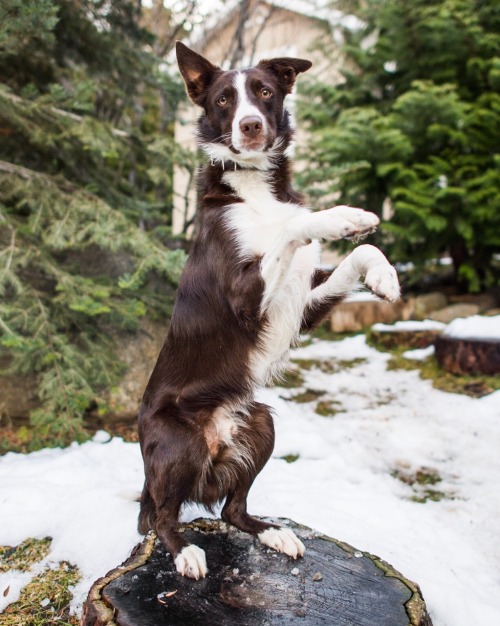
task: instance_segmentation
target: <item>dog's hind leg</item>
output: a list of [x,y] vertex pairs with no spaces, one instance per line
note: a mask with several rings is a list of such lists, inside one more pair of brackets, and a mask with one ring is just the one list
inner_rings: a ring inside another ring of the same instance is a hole
[[139,533],[145,535],[151,530],[155,530],[156,520],[156,506],[149,492],[146,481],[145,481],[140,501],[140,510],[138,524],[138,529]]
[[[196,579],[205,577],[207,570],[205,554],[203,550],[195,545],[190,545],[178,529],[178,519],[181,505],[190,498],[200,477],[200,461],[203,457],[202,447],[196,445],[196,440],[179,425],[174,425],[158,420],[156,427],[161,429],[161,435],[156,438],[162,442],[161,446],[154,443],[143,446],[148,452],[144,457],[148,491],[155,505],[155,517],[150,515],[149,520],[154,522],[154,529],[165,548],[173,556],[176,569],[181,575]],[[148,521],[146,515],[149,510],[149,501],[146,496],[148,506],[145,510],[144,522]]]
[[263,544],[295,558],[304,554],[305,547],[292,531],[255,518],[247,513],[247,496],[255,478],[265,465],[272,454],[274,443],[274,428],[272,416],[268,407],[264,404],[254,403],[249,409],[250,418],[244,431],[236,445],[245,447],[247,452],[253,456],[253,465],[251,473],[248,467],[242,468],[242,474],[237,485],[228,495],[221,514],[223,520],[248,533],[256,535]]

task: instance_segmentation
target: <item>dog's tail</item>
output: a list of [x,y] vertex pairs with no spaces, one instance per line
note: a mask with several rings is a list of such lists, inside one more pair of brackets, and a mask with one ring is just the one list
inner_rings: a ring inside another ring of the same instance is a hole
[[156,522],[156,506],[149,492],[146,481],[145,481],[140,501],[140,509],[138,525],[138,532],[144,535],[146,534],[151,530],[155,530]]

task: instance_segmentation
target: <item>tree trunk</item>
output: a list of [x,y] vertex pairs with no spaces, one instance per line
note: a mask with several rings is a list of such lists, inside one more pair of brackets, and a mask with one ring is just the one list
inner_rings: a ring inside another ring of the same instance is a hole
[[500,374],[500,341],[494,339],[488,340],[456,338],[443,335],[436,340],[436,358],[440,366],[447,371],[456,374],[480,374],[493,375]]
[[185,527],[185,536],[207,552],[208,576],[200,582],[185,578],[176,573],[172,558],[151,533],[138,545],[125,563],[94,583],[84,606],[82,626],[251,626],[267,624],[274,626],[312,626],[332,624],[345,626],[432,626],[419,588],[380,559],[287,520],[278,520],[281,524],[292,528],[306,545],[306,557],[296,560],[263,547],[255,538],[219,521],[199,519]]

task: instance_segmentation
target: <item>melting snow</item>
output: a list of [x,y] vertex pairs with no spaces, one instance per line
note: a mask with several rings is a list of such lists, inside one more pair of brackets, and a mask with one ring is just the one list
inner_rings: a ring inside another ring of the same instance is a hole
[[[297,391],[281,388],[261,390],[259,399],[272,405],[276,413],[276,447],[274,455],[256,481],[249,498],[249,510],[256,514],[288,517],[381,557],[420,585],[435,626],[469,626],[473,624],[500,624],[500,457],[498,444],[500,433],[500,391],[479,399],[437,391],[415,371],[386,371],[387,355],[368,347],[362,335],[336,342],[317,341],[294,352],[295,358],[335,360],[367,359],[332,374],[313,368],[304,372],[305,387],[327,391],[323,399],[335,401],[336,415],[326,418],[314,413],[315,403],[299,404],[288,399]],[[93,441],[63,449],[47,449],[27,455],[9,453],[0,459],[0,545],[17,545],[28,537],[53,537],[50,555],[34,569],[39,572],[46,564],[66,560],[78,566],[84,578],[74,589],[74,608],[78,612],[92,582],[126,559],[132,547],[142,539],[135,531],[139,505],[130,495],[141,491],[143,474],[139,445],[98,434]],[[439,501],[415,502],[413,487],[394,477],[398,475],[414,475],[421,467],[430,468],[443,479],[435,487],[445,496]],[[31,574],[8,572],[0,575],[0,610],[15,599]],[[184,521],[199,516],[201,511],[193,507],[184,510]],[[298,455],[296,462],[288,463],[280,457]],[[6,598],[2,593],[11,586]]]

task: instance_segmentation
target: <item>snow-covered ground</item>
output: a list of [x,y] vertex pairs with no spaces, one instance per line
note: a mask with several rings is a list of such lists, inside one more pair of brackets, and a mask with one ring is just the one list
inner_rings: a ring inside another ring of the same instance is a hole
[[[325,391],[322,401],[332,400],[336,415],[325,417],[314,413],[315,403],[299,403],[289,400],[298,390],[279,388],[262,390],[260,399],[275,407],[277,439],[274,455],[257,480],[250,494],[249,509],[256,514],[288,517],[379,556],[420,585],[435,626],[486,626],[500,623],[500,391],[479,399],[437,391],[415,371],[386,371],[387,355],[368,347],[362,334],[339,342],[316,341],[294,352],[294,358],[328,360],[367,359],[332,373],[315,368],[303,371],[306,388]],[[10,453],[0,459],[0,545],[16,545],[28,537],[53,537],[51,554],[34,571],[52,562],[68,561],[78,566],[84,578],[75,589],[75,610],[79,609],[91,582],[124,560],[140,538],[136,531],[138,507],[132,496],[141,489],[143,473],[138,445],[98,433],[94,441],[61,450],[49,449],[27,455]],[[411,486],[394,476],[411,476],[424,466],[443,478],[435,487],[446,496],[439,501],[415,502],[411,496],[421,496],[423,487]],[[19,590],[33,574],[9,572],[0,575],[0,609],[17,598]],[[200,511],[185,511],[185,519],[198,516]],[[287,455],[299,455],[291,464],[281,458]]]

